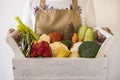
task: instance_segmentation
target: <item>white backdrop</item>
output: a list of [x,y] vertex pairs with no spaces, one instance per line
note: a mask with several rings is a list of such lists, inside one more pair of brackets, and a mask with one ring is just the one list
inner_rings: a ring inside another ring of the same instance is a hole
[[[107,53],[108,59],[108,80],[120,80],[120,61],[120,41],[119,43],[120,37],[120,30],[119,32],[120,26],[120,4],[119,6],[120,0],[93,0],[95,6],[96,18],[96,24],[99,26],[107,26],[111,29],[114,34],[115,38],[111,47]],[[6,35],[8,29],[12,27],[15,28],[16,26],[16,22],[14,18],[15,16],[19,16],[21,17],[22,10],[23,8],[24,3],[25,5],[25,0],[0,0],[1,1],[0,4],[0,80],[13,80],[12,63],[12,61],[11,61],[13,54],[14,56],[13,52],[9,46],[5,43],[5,39]],[[22,68],[22,65],[21,66]]]

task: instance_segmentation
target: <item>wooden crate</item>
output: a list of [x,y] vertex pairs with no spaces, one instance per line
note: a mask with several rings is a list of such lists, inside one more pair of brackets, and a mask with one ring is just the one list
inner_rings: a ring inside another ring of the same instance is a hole
[[[10,46],[14,52],[15,53],[15,57],[14,57],[12,62],[13,62],[14,79],[17,80],[106,80],[107,78],[107,57],[103,57],[104,53],[107,51],[109,44],[109,42],[110,44],[112,39],[111,35],[108,35],[106,36],[107,38],[105,42],[106,43],[103,43],[101,48],[100,49],[96,58],[91,58],[93,59],[87,58],[25,58],[14,39],[14,37],[18,31],[16,31],[8,36],[7,36],[6,40],[7,42]],[[103,33],[106,35],[106,33],[102,32]],[[110,37],[107,37],[108,36]]]

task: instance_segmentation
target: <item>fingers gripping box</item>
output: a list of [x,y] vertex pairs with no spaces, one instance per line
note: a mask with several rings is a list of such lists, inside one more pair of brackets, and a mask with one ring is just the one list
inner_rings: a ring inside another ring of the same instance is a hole
[[106,39],[99,50],[97,55],[96,58],[25,58],[23,54],[17,44],[14,38],[18,31],[16,31],[13,33],[7,36],[6,39],[7,42],[10,46],[14,52],[15,54],[15,56],[12,61],[13,65],[14,79],[17,80],[106,80],[107,78],[107,57],[104,56],[107,50],[109,45],[110,45],[111,41],[113,38],[113,36],[109,34],[100,28],[98,27],[94,29],[96,29],[100,31],[106,38]]

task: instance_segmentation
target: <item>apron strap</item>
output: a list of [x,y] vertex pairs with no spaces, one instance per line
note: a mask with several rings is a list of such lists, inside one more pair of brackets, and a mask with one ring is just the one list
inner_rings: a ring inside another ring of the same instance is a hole
[[45,4],[45,0],[40,0],[40,5],[39,3],[40,8],[44,10]]
[[[77,9],[78,4],[78,0],[72,0],[72,9]],[[39,5],[41,9],[45,10],[44,9],[45,5],[45,0],[40,0],[40,5]]]
[[72,8],[73,10],[77,10],[78,4],[78,0],[72,0]]

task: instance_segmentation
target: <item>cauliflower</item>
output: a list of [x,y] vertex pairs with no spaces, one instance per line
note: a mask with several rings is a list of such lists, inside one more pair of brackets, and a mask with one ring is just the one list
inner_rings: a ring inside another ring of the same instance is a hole
[[50,42],[50,37],[46,34],[42,34],[39,38],[39,42],[44,41],[48,42],[49,44]]
[[72,58],[79,58],[80,56],[78,52],[72,52],[69,57]]
[[83,43],[81,42],[76,42],[70,50],[72,52],[78,52],[78,50],[79,46]]
[[70,51],[65,49],[63,46],[59,46],[56,50],[57,52],[56,57],[59,58],[64,58],[69,56],[70,55]]
[[83,43],[81,42],[76,42],[76,44],[75,42],[73,46],[70,50],[71,54],[70,53],[70,58],[75,58],[80,57],[79,53],[78,52],[79,46]]
[[64,44],[60,42],[53,42],[55,43],[51,43],[50,46],[52,50],[52,53],[53,57],[57,57],[56,56],[58,52],[57,48],[58,50],[61,46],[62,47],[66,50],[69,50],[67,46]]

